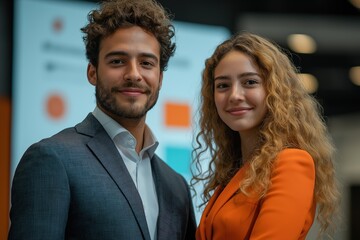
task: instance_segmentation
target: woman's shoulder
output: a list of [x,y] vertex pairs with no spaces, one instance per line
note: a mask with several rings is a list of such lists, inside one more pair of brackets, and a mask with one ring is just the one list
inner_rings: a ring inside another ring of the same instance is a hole
[[310,168],[314,168],[314,161],[310,153],[305,150],[300,149],[296,148],[286,148],[279,152],[279,153],[276,160],[277,165],[290,165],[304,167]]
[[297,148],[286,148],[279,152],[277,157],[280,158],[286,157],[290,157],[299,158],[297,157],[308,159],[312,159],[312,157],[309,152],[308,152],[305,150]]

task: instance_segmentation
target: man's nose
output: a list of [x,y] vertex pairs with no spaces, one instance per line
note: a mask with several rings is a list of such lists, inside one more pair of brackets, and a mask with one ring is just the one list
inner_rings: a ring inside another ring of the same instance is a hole
[[140,65],[135,61],[130,61],[129,63],[128,61],[128,66],[126,68],[126,72],[124,76],[125,80],[130,81],[140,81],[141,79],[141,75],[139,69]]

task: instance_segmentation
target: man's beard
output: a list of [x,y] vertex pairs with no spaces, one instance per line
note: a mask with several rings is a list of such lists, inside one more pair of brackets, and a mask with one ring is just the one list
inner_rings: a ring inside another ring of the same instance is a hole
[[[113,87],[109,90],[105,89],[99,80],[96,86],[95,93],[97,102],[103,109],[112,114],[118,117],[124,118],[135,119],[139,119],[145,116],[148,111],[155,105],[158,99],[159,93],[160,88],[156,89],[152,95],[151,93],[151,89],[147,87],[143,87],[136,83],[132,82],[128,82],[124,84],[120,87]],[[124,105],[118,104],[115,95],[119,93],[119,88],[126,88],[128,87],[132,87],[141,89],[145,91],[145,93],[148,98],[146,102],[143,106],[135,106],[136,100],[130,97],[126,101],[130,102],[130,107]]]

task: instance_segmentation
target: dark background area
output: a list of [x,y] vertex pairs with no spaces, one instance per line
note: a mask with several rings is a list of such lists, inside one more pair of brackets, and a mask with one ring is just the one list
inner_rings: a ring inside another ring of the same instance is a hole
[[206,24],[225,26],[232,31],[236,31],[236,24],[238,16],[244,13],[251,12],[259,13],[300,14],[312,14],[324,16],[326,15],[345,16],[353,15],[354,16],[359,16],[359,10],[354,7],[346,0],[304,0],[300,1],[278,0],[194,0],[184,0],[180,1],[170,0],[159,0],[161,4],[175,14],[175,20],[192,22]]
[[356,239],[360,239],[360,232],[359,228],[360,222],[360,208],[359,204],[360,200],[360,185],[355,184],[350,186],[350,202],[351,206],[350,207],[351,211],[350,212],[350,233],[351,239],[355,240]]
[[13,0],[9,1],[0,1],[0,96],[11,97],[11,79],[12,55],[13,25]]

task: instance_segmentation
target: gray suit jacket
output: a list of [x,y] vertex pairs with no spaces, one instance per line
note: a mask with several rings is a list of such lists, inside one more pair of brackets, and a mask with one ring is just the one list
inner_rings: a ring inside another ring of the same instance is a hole
[[[93,115],[89,114],[84,121],[72,128],[68,128],[53,136],[32,145],[25,153],[20,161],[15,173],[12,185],[12,205],[10,213],[11,222],[9,234],[9,240],[15,239],[40,240],[72,239],[101,240],[113,239],[140,240],[151,240],[148,229],[141,199],[116,147],[106,132]],[[152,167],[159,205],[159,214],[157,226],[157,235],[159,240],[178,239],[194,239],[196,226],[192,203],[188,186],[184,178],[175,172],[156,155],[151,160]]]

